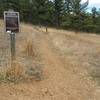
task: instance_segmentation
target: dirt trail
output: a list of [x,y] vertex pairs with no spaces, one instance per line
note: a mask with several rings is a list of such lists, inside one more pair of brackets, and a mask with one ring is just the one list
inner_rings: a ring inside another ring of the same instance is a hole
[[[27,32],[29,37],[30,36],[31,36],[33,40],[35,49],[38,55],[39,58],[40,56],[39,60],[43,65],[44,73],[44,77],[42,81],[38,82],[34,81],[16,84],[0,84],[0,100],[99,100],[100,96],[99,97],[100,92],[95,83],[88,78],[90,77],[87,77],[87,73],[86,69],[73,65],[75,64],[71,63],[70,59],[67,59],[67,56],[63,56],[62,52],[61,54],[59,53],[63,51],[56,52],[56,46],[59,46],[54,44],[55,39],[53,39],[52,34],[48,34],[41,32],[35,28],[29,27],[28,27],[26,33],[23,32],[20,36],[20,34],[17,36],[21,38],[18,38],[23,40],[18,42],[19,43],[24,43],[25,39],[27,39]],[[75,70],[76,66],[77,67],[78,71]],[[24,28],[24,30],[27,26],[23,26]],[[73,37],[69,39],[73,40]],[[24,35],[24,36],[22,39],[22,35]],[[29,33],[30,32],[32,33]]]
[[[46,69],[44,70],[48,71],[48,74],[46,76],[50,77],[49,78],[46,83],[51,83],[50,84],[50,86],[48,86],[49,84],[47,84],[48,88],[50,89],[51,87],[52,91],[57,92],[57,97],[54,98],[54,100],[61,100],[61,97],[64,100],[90,100],[88,99],[93,100],[100,100],[98,99],[100,98],[96,99],[96,97],[93,98],[95,92],[95,88],[91,81],[86,77],[88,76],[81,76],[83,75],[78,76],[78,74],[76,74],[73,67],[74,67],[73,65],[66,60],[66,61],[65,63],[65,59],[64,59],[60,56],[58,55],[60,54],[55,53],[55,52],[52,47],[50,38],[46,35],[44,35],[42,34],[44,33],[39,33],[43,35],[41,37],[40,40],[40,44],[39,48],[40,47],[39,51],[41,52],[43,59],[44,65],[45,63]],[[80,67],[80,73],[82,69]],[[84,69],[83,72],[84,74]],[[44,84],[46,85],[45,82]],[[41,47],[42,45],[42,49]],[[49,100],[49,98],[47,99]],[[85,73],[86,75],[86,72]]]

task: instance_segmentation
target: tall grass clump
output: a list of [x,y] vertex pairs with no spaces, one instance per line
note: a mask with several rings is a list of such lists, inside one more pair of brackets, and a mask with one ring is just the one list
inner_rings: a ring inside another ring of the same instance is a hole
[[25,50],[24,49],[25,54],[29,57],[33,57],[34,55],[33,44],[32,40],[28,40],[26,43]]
[[24,70],[22,65],[16,61],[12,62],[12,65],[9,67],[8,68],[6,72],[6,79],[9,81],[14,82],[21,81],[19,80],[23,79],[24,75]]
[[38,81],[42,80],[42,71],[43,73],[42,69],[42,65],[39,63],[34,63],[37,62],[37,57],[38,59],[36,48],[34,45],[32,38],[29,36],[31,38],[27,39],[27,41],[25,43],[24,47],[23,45],[23,51],[26,62],[25,68],[26,70],[25,71],[25,75],[26,81],[28,79],[32,79],[37,81],[38,79]]

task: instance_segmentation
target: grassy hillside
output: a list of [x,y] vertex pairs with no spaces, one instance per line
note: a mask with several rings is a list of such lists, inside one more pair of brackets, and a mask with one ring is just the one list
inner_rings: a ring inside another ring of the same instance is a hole
[[9,34],[5,34],[3,31],[3,23],[4,22],[0,21],[0,73],[0,100],[99,100],[100,96],[99,81],[100,83],[100,67],[99,69],[100,63],[100,37],[99,35],[83,33],[83,34],[69,31],[59,30],[51,28],[48,28],[48,32],[47,33],[45,27],[40,28],[37,26],[28,25],[24,24],[21,24],[21,32],[17,34],[16,35],[16,61],[14,62],[12,67],[11,68],[10,40]]

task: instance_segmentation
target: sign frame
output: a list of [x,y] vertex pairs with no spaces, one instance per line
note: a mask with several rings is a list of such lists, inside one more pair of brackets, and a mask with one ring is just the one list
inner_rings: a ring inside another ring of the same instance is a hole
[[[19,33],[20,31],[20,21],[19,12],[16,12],[12,10],[8,10],[10,11],[4,11],[4,22],[5,24],[4,29],[7,34],[7,30],[12,32],[15,33]],[[13,27],[15,26],[9,27],[7,27],[7,17],[11,20],[10,18],[12,17],[13,18],[17,18],[17,25],[18,27]],[[13,14],[11,15],[15,14],[16,16],[15,17],[10,15]],[[14,28],[17,30],[18,31],[14,31]],[[9,16],[7,16],[8,13]]]

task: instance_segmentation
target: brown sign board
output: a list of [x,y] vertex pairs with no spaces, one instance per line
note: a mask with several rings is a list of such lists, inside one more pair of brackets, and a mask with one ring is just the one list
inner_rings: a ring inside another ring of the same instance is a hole
[[10,31],[16,33],[18,33],[20,29],[19,28],[19,22],[20,24],[19,16],[19,12],[9,11],[5,11],[4,14],[5,28],[6,33],[8,31]]

